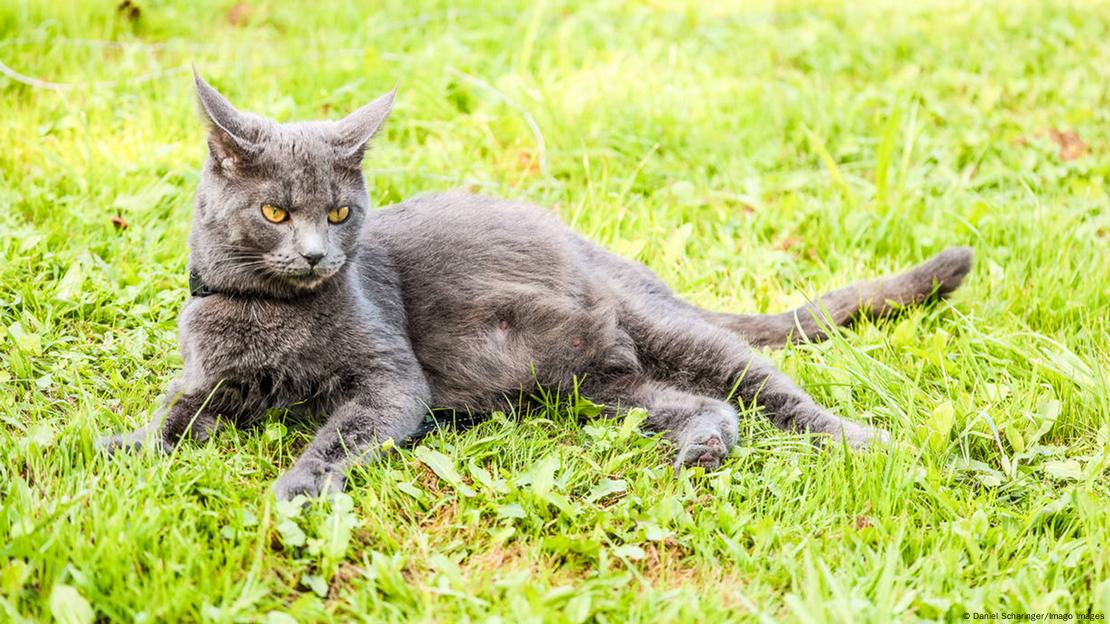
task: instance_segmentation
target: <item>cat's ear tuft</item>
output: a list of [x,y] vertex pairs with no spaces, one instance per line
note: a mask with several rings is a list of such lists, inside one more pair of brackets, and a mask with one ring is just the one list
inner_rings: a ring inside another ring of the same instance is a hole
[[194,81],[201,112],[210,127],[208,142],[211,155],[221,169],[232,171],[243,168],[259,150],[256,142],[259,131],[257,122],[235,108],[223,95],[201,78],[194,68]]
[[381,129],[392,108],[396,92],[396,88],[358,109],[343,119],[337,122],[335,126],[335,142],[340,151],[340,159],[345,160],[352,160],[357,163],[361,161],[369,142]]

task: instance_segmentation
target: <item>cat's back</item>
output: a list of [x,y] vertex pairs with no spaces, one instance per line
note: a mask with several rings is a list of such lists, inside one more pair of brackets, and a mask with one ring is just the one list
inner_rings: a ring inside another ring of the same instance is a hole
[[492,198],[459,191],[452,191],[418,197],[374,212],[368,218],[366,235],[370,246],[387,251],[403,282],[405,291],[422,295],[410,303],[439,306],[448,301],[477,302],[487,298],[502,299],[506,296],[525,297],[529,295],[578,298],[589,288],[590,276],[578,247],[577,236],[548,211],[522,202]]
[[546,210],[523,202],[493,198],[457,190],[416,197],[401,203],[377,210],[368,218],[368,237],[388,248],[393,254],[407,260],[437,262],[455,259],[459,256],[472,255],[506,266],[515,266],[518,260],[526,259],[539,260],[542,255],[550,255],[554,261],[571,261],[574,257],[570,239],[574,236],[555,216]]
[[582,239],[561,223],[556,216],[541,208],[522,202],[492,198],[459,191],[453,191],[418,197],[374,212],[367,218],[367,245],[385,251],[399,274],[410,303],[410,312],[419,313],[421,305],[441,307],[447,302],[469,302],[470,309],[485,300],[502,300],[508,297],[580,298],[591,289],[591,276],[579,247]]

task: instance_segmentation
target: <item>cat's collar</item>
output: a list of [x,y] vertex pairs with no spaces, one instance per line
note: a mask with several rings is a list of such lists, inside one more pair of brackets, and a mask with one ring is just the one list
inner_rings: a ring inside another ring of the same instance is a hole
[[213,289],[206,284],[198,273],[194,271],[189,271],[189,287],[190,295],[194,297],[204,297],[212,295],[220,294],[219,291]]

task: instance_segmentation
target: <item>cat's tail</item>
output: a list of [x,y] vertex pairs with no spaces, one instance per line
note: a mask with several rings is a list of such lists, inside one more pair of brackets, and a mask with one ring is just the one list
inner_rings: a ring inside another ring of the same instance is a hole
[[752,315],[706,312],[711,321],[741,335],[751,344],[757,346],[783,347],[790,342],[815,342],[827,339],[831,327],[848,325],[858,318],[881,318],[890,316],[907,306],[920,304],[935,299],[943,298],[959,287],[964,277],[972,267],[974,255],[970,247],[954,247],[945,250],[906,273],[854,284],[825,294],[818,300],[786,313],[767,315]]

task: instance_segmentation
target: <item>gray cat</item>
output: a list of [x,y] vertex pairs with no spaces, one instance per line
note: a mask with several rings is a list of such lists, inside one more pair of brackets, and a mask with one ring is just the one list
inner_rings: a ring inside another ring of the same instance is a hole
[[99,445],[110,451],[148,444],[170,451],[184,440],[204,441],[219,423],[250,424],[271,408],[290,406],[327,418],[294,466],[275,482],[280,499],[342,490],[349,465],[374,458],[386,440],[403,441],[415,432],[432,407],[486,414],[543,389],[579,393],[614,410],[638,407],[648,412],[645,428],[661,432],[677,449],[676,465],[718,466],[737,440],[738,416],[733,397],[760,407],[776,426],[861,448],[889,441],[886,432],[837,418],[751,350],[750,345],[779,347],[791,340],[822,340],[832,325],[845,324],[862,315],[880,317],[953,291],[972,266],[972,251],[952,247],[903,275],[848,286],[789,313],[763,316],[709,312],[682,301],[644,265],[616,256],[571,231],[549,213],[529,205],[456,192],[421,197],[372,211],[361,169],[363,154],[391,110],[392,91],[341,120],[280,124],[237,110],[197,75],[196,90],[209,127],[209,154],[199,183],[189,258],[192,296],[178,318],[184,369],[170,385],[150,424],[132,433],[104,438]]

